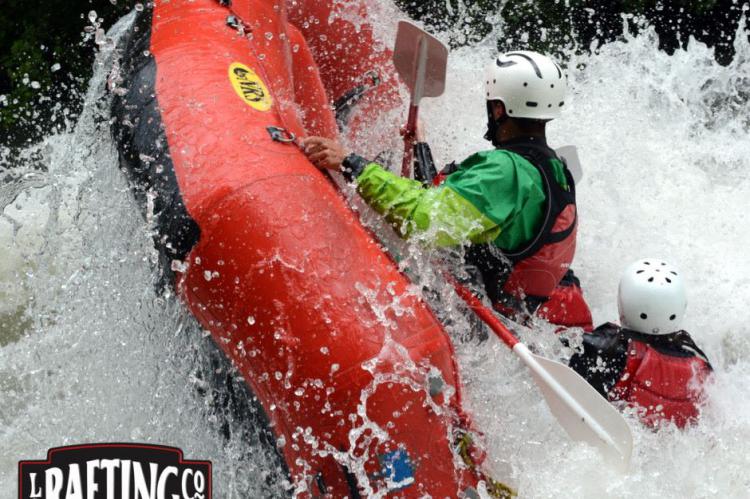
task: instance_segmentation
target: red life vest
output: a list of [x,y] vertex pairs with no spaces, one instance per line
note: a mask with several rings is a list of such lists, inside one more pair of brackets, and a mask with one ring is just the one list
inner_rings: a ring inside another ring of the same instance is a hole
[[536,315],[550,323],[560,326],[556,332],[561,332],[568,328],[578,327],[589,333],[593,330],[593,321],[591,312],[582,292],[579,281],[571,269],[553,291],[549,299],[540,305],[536,311]]
[[629,406],[637,408],[641,420],[648,425],[655,426],[661,421],[670,420],[682,428],[696,419],[699,414],[698,406],[702,397],[702,387],[711,370],[710,365],[698,349],[696,355],[671,355],[665,352],[661,352],[649,344],[632,338],[628,342],[625,366],[619,379],[610,391],[609,396],[611,400],[625,401]]

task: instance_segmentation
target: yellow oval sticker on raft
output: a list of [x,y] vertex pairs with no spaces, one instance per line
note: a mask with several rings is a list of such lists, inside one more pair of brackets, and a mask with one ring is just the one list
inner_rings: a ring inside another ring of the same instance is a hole
[[229,70],[229,77],[233,87],[238,96],[250,106],[259,111],[265,112],[271,109],[272,103],[272,99],[270,93],[260,77],[249,67],[241,63],[235,62],[230,65]]

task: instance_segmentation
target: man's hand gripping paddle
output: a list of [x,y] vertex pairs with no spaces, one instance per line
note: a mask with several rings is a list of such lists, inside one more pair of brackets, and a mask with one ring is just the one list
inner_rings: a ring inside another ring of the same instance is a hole
[[447,66],[448,50],[444,44],[409,21],[399,21],[393,59],[394,64],[398,73],[411,92],[409,114],[404,136],[405,144],[405,149],[402,167],[402,176],[411,177],[412,155],[413,147],[416,140],[416,131],[418,120],[418,108],[422,97],[438,97],[444,92]]
[[[585,380],[571,368],[563,364],[531,353],[481,301],[451,276],[445,274],[457,293],[471,309],[523,362],[531,371],[534,380],[541,391],[552,413],[573,440],[586,442],[600,449],[608,459],[624,470],[628,468],[633,446],[631,429],[620,413]],[[408,176],[411,163],[411,157],[418,107],[421,96],[441,96],[445,86],[445,71],[447,60],[447,48],[439,41],[416,26],[406,21],[400,21],[394,55],[394,62],[399,73],[410,88],[412,97],[405,141],[405,151],[402,175]],[[559,150],[572,172],[580,178],[580,166],[575,148],[568,146]]]

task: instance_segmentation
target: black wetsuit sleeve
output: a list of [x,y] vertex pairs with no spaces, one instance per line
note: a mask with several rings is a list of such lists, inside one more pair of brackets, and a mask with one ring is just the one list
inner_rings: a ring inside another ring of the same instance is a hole
[[424,142],[419,142],[414,145],[414,179],[419,181],[427,185],[431,185],[437,173],[431,150],[428,144]]
[[341,167],[341,172],[346,179],[350,182],[357,178],[364,170],[370,162],[366,159],[354,153],[350,153],[342,162]]
[[574,355],[570,360],[569,365],[584,378],[601,394],[606,398],[608,393],[620,378],[626,364],[628,340],[620,332],[619,326],[608,323],[599,327],[591,333],[584,334],[583,351]]

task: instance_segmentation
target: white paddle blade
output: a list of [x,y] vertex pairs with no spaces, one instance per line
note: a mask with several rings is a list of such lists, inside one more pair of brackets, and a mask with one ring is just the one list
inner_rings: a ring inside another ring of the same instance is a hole
[[[439,40],[409,21],[403,20],[399,22],[393,57],[393,61],[398,73],[412,93],[421,97],[439,97],[444,92],[447,67],[448,48]],[[416,88],[419,82],[422,88]]]
[[582,167],[576,146],[569,145],[556,149],[555,151],[560,158],[564,159],[568,169],[571,173],[576,184],[580,182],[583,176]]
[[631,429],[621,414],[584,379],[571,368],[561,363],[533,354],[523,345],[518,343],[513,350],[531,370],[534,378],[541,390],[552,413],[573,440],[586,442],[600,449],[608,460],[625,473],[628,469],[632,453],[633,441]]

